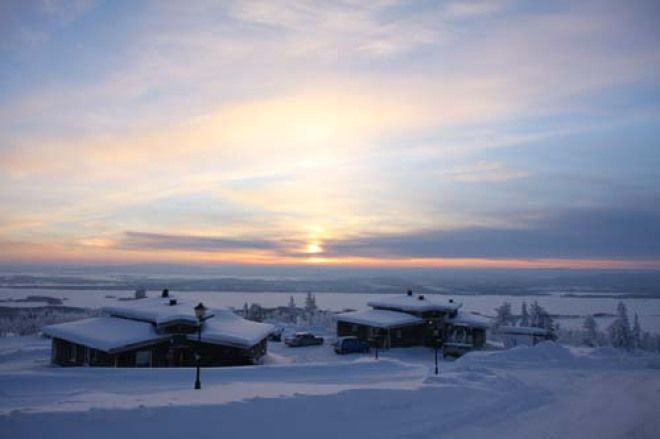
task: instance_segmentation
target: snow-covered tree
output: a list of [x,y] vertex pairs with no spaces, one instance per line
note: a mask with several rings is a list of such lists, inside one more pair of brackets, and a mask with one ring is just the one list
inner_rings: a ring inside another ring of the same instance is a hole
[[543,327],[542,308],[535,300],[530,307],[530,326],[535,327]]
[[47,308],[43,309],[17,308],[12,308],[6,314],[0,317],[0,336],[13,335],[26,335],[38,333],[43,326],[77,320],[100,315],[100,311],[77,309],[65,309]]
[[521,317],[519,326],[526,327],[528,327],[530,323],[529,314],[527,309],[527,305],[525,301],[523,301],[521,308]]
[[495,308],[496,314],[494,325],[495,327],[513,325],[515,321],[512,311],[510,302],[505,302],[496,309]]
[[295,310],[296,306],[293,295],[292,297],[291,295],[289,300],[288,307],[290,311],[291,311]]
[[634,321],[632,329],[632,334],[633,344],[634,348],[641,348],[642,340],[642,333],[639,321],[638,315],[636,312],[634,315]]
[[248,317],[246,317],[250,320],[257,321],[262,321],[263,319],[263,310],[261,306],[259,304],[253,303],[252,305],[251,303],[248,313]]
[[544,329],[550,332],[550,333],[554,333],[555,329],[554,322],[552,318],[548,312],[536,301],[530,306],[530,326]]
[[310,292],[308,292],[305,301],[305,310],[310,313],[314,313],[317,309],[316,303],[315,300],[315,296]]
[[595,347],[598,343],[598,336],[597,323],[592,315],[588,315],[585,319],[583,323],[584,334],[583,343],[589,346]]
[[617,309],[617,316],[608,328],[608,333],[610,344],[615,347],[630,350],[634,349],[634,342],[631,330],[626,307],[623,302],[619,302]]
[[548,312],[535,300],[530,307],[529,316],[529,326],[534,327],[545,329],[553,340],[557,340],[557,329],[558,329],[555,325],[554,321]]

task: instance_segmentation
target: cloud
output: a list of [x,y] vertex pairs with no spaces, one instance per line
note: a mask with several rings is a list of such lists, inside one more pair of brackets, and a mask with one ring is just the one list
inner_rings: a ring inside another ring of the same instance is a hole
[[[550,7],[511,2],[337,2],[321,6],[314,2],[240,2],[151,3],[135,10],[104,4],[104,13],[85,14],[85,8],[52,8],[51,20],[75,18],[67,30],[42,43],[50,58],[29,50],[9,59],[8,81],[0,81],[0,202],[13,208],[3,214],[0,229],[13,239],[55,237],[98,244],[127,230],[151,230],[170,236],[210,237],[210,242],[188,242],[191,248],[223,248],[218,236],[261,236],[274,246],[254,250],[280,252],[278,236],[297,237],[310,225],[327,229],[328,250],[367,253],[383,246],[407,254],[404,238],[417,238],[421,250],[436,241],[459,253],[468,251],[469,234],[460,235],[457,226],[493,243],[498,233],[514,242],[525,234],[542,249],[551,247],[539,236],[543,230],[559,232],[559,217],[551,224],[530,223],[525,230],[506,213],[532,207],[549,212],[576,204],[573,193],[598,199],[607,189],[580,191],[579,183],[545,181],[531,164],[537,143],[562,145],[565,137],[618,127],[621,133],[636,112],[610,108],[597,98],[626,94],[635,107],[637,86],[657,86],[660,66],[656,42],[657,7],[640,2],[559,2]],[[563,163],[548,163],[547,175],[566,175]],[[51,27],[37,21],[29,29],[50,34]],[[155,222],[151,206],[167,204]],[[143,237],[144,245],[177,245]],[[494,246],[482,249],[486,254],[507,252]],[[113,53],[110,63],[96,54]],[[230,206],[232,213],[219,212],[218,206]],[[565,164],[577,154],[567,150]],[[421,252],[433,255],[441,245]],[[352,247],[346,236],[359,236]]]
[[22,49],[30,49],[47,44],[56,31],[71,24],[86,14],[94,5],[94,0],[45,0],[29,2],[25,2],[18,0],[6,0],[0,3],[0,51],[12,52],[19,54]]
[[94,6],[94,0],[42,0],[41,10],[47,15],[54,18],[62,24],[67,24],[79,18]]
[[382,260],[411,258],[418,259],[453,258],[577,260],[581,259],[602,260],[660,260],[660,210],[632,210],[613,208],[584,208],[563,211],[552,215],[531,216],[526,227],[458,227],[453,229],[356,236],[341,238],[324,237],[318,234],[312,239],[240,238],[163,234],[129,231],[113,246],[118,249],[147,251],[168,250],[219,253],[229,253],[246,250],[259,250],[284,257],[304,260],[311,256],[306,250],[311,242],[317,250],[314,256],[324,258],[373,258]]
[[509,228],[472,227],[447,230],[430,230],[388,235],[356,237],[325,243],[325,256],[391,258],[525,258],[536,259],[540,258],[571,259],[587,258],[604,259],[660,259],[660,211],[618,208],[585,208],[565,211],[541,217],[529,222],[527,227]]
[[471,17],[483,15],[487,15],[499,12],[506,8],[506,7],[513,2],[507,1],[502,1],[493,0],[489,1],[459,1],[449,2],[446,6],[445,11],[449,16],[458,18]]
[[[235,18],[240,22],[282,30],[287,33],[285,39],[290,45],[287,53],[302,54],[316,56],[321,55],[328,58],[341,57],[343,53],[358,52],[363,56],[380,58],[400,55],[424,46],[436,43],[441,34],[431,20],[425,20],[418,15],[401,13],[396,16],[387,15],[388,10],[400,6],[400,2],[372,2],[366,3],[335,2],[318,7],[318,3],[311,1],[255,1],[233,3],[229,9]],[[385,14],[389,19],[382,19]]]
[[126,231],[122,239],[116,245],[117,248],[125,249],[146,250],[189,250],[201,252],[229,252],[237,250],[278,250],[283,245],[276,241],[261,239],[248,239],[202,236],[172,235],[130,231]]
[[508,168],[499,162],[480,161],[476,164],[469,166],[456,169],[447,172],[450,178],[455,181],[468,183],[501,182],[527,177],[529,174],[527,171]]

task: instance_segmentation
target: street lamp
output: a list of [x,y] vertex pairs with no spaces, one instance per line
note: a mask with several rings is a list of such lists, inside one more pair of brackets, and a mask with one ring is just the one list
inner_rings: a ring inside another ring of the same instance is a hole
[[375,357],[377,361],[379,357],[379,336],[375,335],[368,340],[368,341],[370,345],[374,347]]
[[202,325],[206,312],[207,308],[200,302],[194,309],[195,315],[198,321],[198,342],[197,351],[195,355],[196,365],[196,380],[193,388],[197,390],[201,389],[200,372],[200,358],[199,351],[201,344],[201,335]]
[[438,352],[440,341],[438,328],[434,328],[433,331],[433,343],[435,354],[435,374],[437,377],[438,373]]

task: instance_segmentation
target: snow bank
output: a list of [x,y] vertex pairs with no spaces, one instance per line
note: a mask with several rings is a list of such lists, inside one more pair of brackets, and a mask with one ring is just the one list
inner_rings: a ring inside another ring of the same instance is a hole
[[[193,368],[167,369],[51,368],[20,360],[21,371],[0,362],[0,436],[15,438],[49,438],[92,437],[96,439],[143,436],[174,439],[192,435],[198,438],[232,437],[343,438],[435,438],[470,439],[483,437],[508,439],[545,437],[569,439],[591,437],[614,439],[622,437],[655,438],[660,428],[657,408],[660,403],[660,374],[644,366],[618,371],[618,363],[635,364],[635,357],[610,349],[568,349],[547,342],[534,347],[466,355],[458,361],[441,361],[439,377],[428,374],[433,365],[432,351],[421,347],[385,351],[377,362],[372,356],[360,356],[355,362],[333,354],[328,345],[295,350],[274,343],[272,366],[202,369],[202,390],[192,390],[195,373]],[[26,337],[0,341],[0,352],[12,356],[23,343],[38,349],[39,339]],[[294,358],[299,359],[310,351],[324,352],[335,362],[282,364]],[[602,370],[573,369],[581,361],[601,364]],[[47,360],[48,351],[45,343],[41,355]],[[544,368],[549,362],[560,367]]]
[[457,363],[463,365],[487,365],[491,367],[512,368],[516,368],[529,367],[530,364],[535,364],[540,367],[559,366],[563,366],[575,362],[576,356],[569,350],[565,347],[553,342],[548,341],[532,346],[519,346],[508,350],[498,351],[491,351],[471,352],[458,359]]
[[91,408],[106,409],[116,408],[133,409],[143,406],[160,407],[172,405],[184,406],[219,405],[247,400],[257,397],[288,397],[304,394],[332,394],[352,389],[367,388],[395,388],[416,389],[426,374],[426,368],[394,360],[380,360],[366,359],[366,361],[345,361],[333,363],[283,364],[268,366],[212,368],[202,368],[202,392],[193,390],[194,368],[137,369],[111,368],[44,368],[40,370],[32,370],[29,374],[17,372],[0,372],[0,388],[4,394],[0,401],[0,419],[15,410],[30,412],[59,412],[68,411],[83,412]]
[[653,368],[656,363],[660,361],[660,355],[644,352],[629,353],[618,349],[604,347],[595,349],[585,348],[572,348],[550,341],[546,341],[532,346],[519,346],[508,350],[471,352],[458,359],[457,364],[467,366],[485,366],[497,368],[521,369],[530,367],[541,368],[561,368],[616,369]]

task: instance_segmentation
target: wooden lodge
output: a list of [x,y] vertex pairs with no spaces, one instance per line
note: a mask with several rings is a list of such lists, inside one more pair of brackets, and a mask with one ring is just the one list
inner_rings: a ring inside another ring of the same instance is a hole
[[437,343],[445,355],[460,355],[465,352],[483,347],[486,340],[486,331],[490,325],[488,319],[459,310],[463,305],[452,300],[444,301],[422,295],[414,295],[411,291],[404,295],[394,295],[375,301],[368,302],[371,310],[344,313],[337,316],[337,336],[355,336],[368,342],[373,346],[386,349],[394,347],[421,346],[433,346]]
[[256,364],[267,351],[267,337],[273,329],[271,325],[245,320],[227,309],[219,309],[206,313],[200,321],[194,310],[194,303],[177,300],[164,291],[162,297],[131,301],[104,308],[106,316],[47,326],[41,331],[52,338],[51,363],[63,366],[136,367],[185,367],[197,365],[197,355],[201,366],[227,366]]

